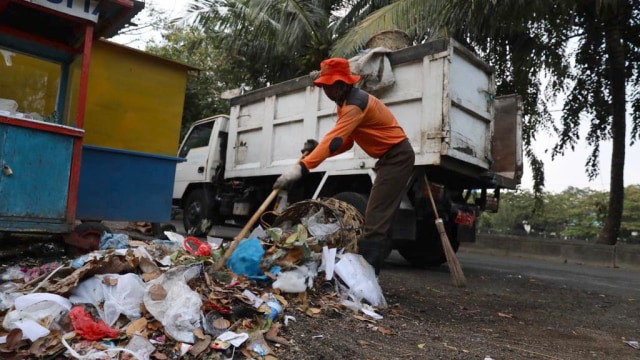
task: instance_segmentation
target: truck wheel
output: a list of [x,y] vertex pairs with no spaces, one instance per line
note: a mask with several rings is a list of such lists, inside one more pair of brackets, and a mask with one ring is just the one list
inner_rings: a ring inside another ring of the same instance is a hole
[[[443,250],[439,234],[434,223],[419,227],[417,237],[415,241],[404,241],[398,245],[398,251],[411,265],[419,267],[433,267],[443,265],[446,261],[446,256]],[[458,251],[459,243],[455,229],[456,229],[455,223],[453,228],[447,227],[447,235],[454,251]]]
[[[332,196],[332,197],[338,200],[343,201],[351,205],[357,209],[361,214],[364,217],[366,210],[368,198],[367,195],[359,193],[353,192],[342,192]],[[391,253],[392,249],[389,242],[384,254],[383,255],[383,259],[386,259],[389,255]]]
[[183,216],[183,225],[187,234],[195,236],[206,236],[216,221],[215,211],[206,191],[201,189],[197,189],[190,192],[185,201]]

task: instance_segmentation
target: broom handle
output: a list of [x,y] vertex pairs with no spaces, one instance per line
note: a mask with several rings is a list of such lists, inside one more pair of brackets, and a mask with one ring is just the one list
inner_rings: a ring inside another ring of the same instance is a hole
[[[225,252],[220,260],[213,265],[213,270],[216,271],[220,269],[226,262],[240,242],[254,225],[260,216],[266,209],[271,202],[275,199],[281,189],[277,188],[272,190],[270,194],[261,205],[245,225],[237,236],[233,240],[229,247]],[[304,158],[309,152],[305,150],[302,155],[298,160],[298,162]]]
[[273,189],[269,195],[250,219],[234,239],[233,243],[231,245],[226,252],[232,253],[235,248],[239,239],[243,239],[256,222],[260,216],[266,209],[268,205],[272,202],[279,193],[280,189]]
[[434,200],[426,174],[425,173],[424,178],[429,196],[430,201],[432,205],[435,215],[436,219],[440,218],[439,217],[439,214],[438,214],[436,205],[434,201]]
[[441,243],[454,284],[458,287],[466,287],[466,279],[451,244],[446,232],[443,221],[439,216],[426,174],[424,174],[424,179],[427,187],[430,200],[436,217],[435,224],[440,236]]

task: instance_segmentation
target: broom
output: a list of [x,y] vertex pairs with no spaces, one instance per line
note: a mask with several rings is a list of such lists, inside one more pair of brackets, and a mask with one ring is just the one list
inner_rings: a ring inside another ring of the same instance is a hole
[[430,187],[426,174],[425,173],[424,178],[430,199],[436,219],[435,224],[439,234],[441,242],[446,258],[447,264],[451,274],[453,283],[458,287],[466,287],[466,280],[460,264],[452,247],[443,224],[443,220],[439,217],[434,199]]

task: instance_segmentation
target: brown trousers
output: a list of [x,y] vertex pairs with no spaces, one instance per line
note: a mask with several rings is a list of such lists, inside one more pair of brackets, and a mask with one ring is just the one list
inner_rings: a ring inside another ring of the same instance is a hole
[[415,154],[409,140],[405,139],[388,150],[375,164],[376,177],[370,195],[365,214],[365,223],[361,246],[365,248],[384,246],[388,245],[390,228],[395,214],[404,195],[407,183],[410,178],[414,168]]

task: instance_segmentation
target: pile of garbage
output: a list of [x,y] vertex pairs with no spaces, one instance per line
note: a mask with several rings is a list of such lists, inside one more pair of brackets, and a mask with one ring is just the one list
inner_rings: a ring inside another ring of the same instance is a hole
[[105,232],[100,239],[99,249],[67,261],[59,261],[29,268],[14,265],[0,273],[0,350],[3,358],[54,358],[58,356],[77,359],[226,359],[243,358],[278,359],[274,348],[290,346],[290,342],[282,334],[282,329],[294,321],[296,312],[309,310],[309,297],[322,296],[340,306],[376,319],[382,318],[376,310],[387,306],[372,268],[357,252],[357,236],[361,230],[362,218],[348,204],[320,200],[294,204],[277,217],[273,226],[259,226],[245,239],[238,239],[237,247],[229,254],[230,242],[209,236],[205,239],[165,231],[166,238],[149,241],[133,240],[126,234]]

